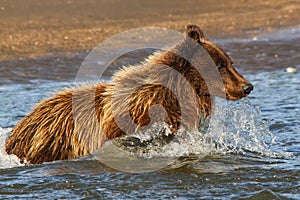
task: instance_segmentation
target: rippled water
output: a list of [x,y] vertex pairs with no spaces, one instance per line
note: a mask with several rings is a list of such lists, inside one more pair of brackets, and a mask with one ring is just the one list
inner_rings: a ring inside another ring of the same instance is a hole
[[[253,40],[218,41],[230,53],[239,69],[254,85],[255,89],[249,98],[236,102],[230,102],[220,99],[216,99],[216,107],[209,126],[204,134],[190,133],[189,139],[180,138],[165,148],[164,155],[171,159],[168,166],[151,172],[134,174],[115,170],[104,165],[93,155],[66,161],[60,161],[38,165],[21,166],[15,156],[8,156],[4,150],[5,138],[13,126],[40,100],[51,95],[55,91],[68,86],[73,82],[62,82],[52,81],[48,79],[40,80],[41,84],[31,83],[22,84],[12,81],[0,85],[0,195],[1,199],[8,198],[63,198],[137,199],[143,198],[152,199],[300,199],[300,73],[286,73],[284,68],[293,67],[300,71],[300,58],[298,53],[300,48],[298,31],[290,30],[279,34],[259,36]],[[118,160],[120,165],[126,160]],[[117,157],[111,154],[112,159]]]

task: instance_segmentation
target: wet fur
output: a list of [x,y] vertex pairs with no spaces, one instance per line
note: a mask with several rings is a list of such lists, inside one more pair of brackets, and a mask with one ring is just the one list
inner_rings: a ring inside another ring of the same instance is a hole
[[[105,141],[139,130],[147,129],[152,124],[156,122],[166,122],[170,127],[174,135],[181,125],[188,129],[197,129],[201,118],[209,116],[211,111],[212,100],[205,82],[203,78],[199,73],[182,55],[187,58],[192,57],[197,46],[186,39],[166,52],[158,52],[151,56],[143,63],[139,65],[126,67],[117,72],[112,79],[112,83],[99,83],[79,88],[75,88],[59,92],[56,96],[43,101],[18,123],[11,133],[6,142],[6,150],[8,154],[15,154],[23,161],[31,163],[39,163],[72,158],[88,154],[101,147]],[[212,58],[217,66],[222,65],[220,73],[226,87],[218,90],[226,91],[227,99],[235,100],[244,97],[239,87],[248,82],[232,68],[232,62],[223,50],[206,39],[199,27],[191,25],[187,27],[186,35],[198,44],[202,45]],[[225,73],[224,67],[228,68],[228,73]],[[179,101],[177,97],[182,97]],[[180,101],[185,102],[180,105]]]

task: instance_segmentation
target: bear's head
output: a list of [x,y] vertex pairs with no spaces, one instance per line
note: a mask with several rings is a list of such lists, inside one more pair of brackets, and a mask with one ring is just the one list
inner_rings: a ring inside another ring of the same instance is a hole
[[[203,48],[209,55],[213,61],[215,65],[209,67],[211,68],[213,67],[217,68],[213,70],[209,69],[201,69],[200,74],[201,78],[206,82],[208,95],[211,95],[212,92],[214,96],[218,96],[223,97],[230,100],[238,100],[250,94],[253,89],[253,85],[248,81],[240,74],[237,71],[233,66],[233,62],[223,49],[209,41],[204,35],[202,31],[198,26],[194,25],[187,25],[186,30],[186,34],[187,38],[193,42],[195,47],[194,52],[198,50],[196,49]],[[216,80],[216,72],[219,73],[218,75],[222,81],[222,84],[214,83],[212,79]],[[214,73],[208,74],[213,77],[207,77],[207,70]],[[206,87],[200,86],[202,90]],[[194,72],[191,74],[196,74],[194,69]],[[203,73],[206,73],[204,76]]]

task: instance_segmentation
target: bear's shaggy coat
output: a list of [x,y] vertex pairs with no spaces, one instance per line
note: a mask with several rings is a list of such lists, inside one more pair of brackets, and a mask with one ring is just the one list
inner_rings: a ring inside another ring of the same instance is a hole
[[[102,146],[105,141],[139,130],[144,130],[156,122],[166,122],[174,135],[181,125],[188,129],[197,129],[201,118],[206,117],[210,114],[212,101],[211,96],[222,96],[230,100],[237,100],[248,95],[254,87],[233,68],[231,59],[222,49],[205,38],[200,28],[194,25],[188,25],[186,29],[186,38],[175,46],[166,51],[156,53],[139,65],[126,67],[121,70],[114,75],[111,83],[100,83],[83,87],[61,91],[54,97],[44,100],[16,125],[6,142],[6,150],[8,154],[15,154],[23,161],[31,163],[39,163],[73,158],[91,153]],[[214,79],[210,77],[203,77],[198,68],[191,64],[190,60],[200,60],[194,58],[197,50],[205,49],[206,54],[213,60],[210,68],[215,68],[222,80],[222,84],[213,84],[209,86],[205,80]]]

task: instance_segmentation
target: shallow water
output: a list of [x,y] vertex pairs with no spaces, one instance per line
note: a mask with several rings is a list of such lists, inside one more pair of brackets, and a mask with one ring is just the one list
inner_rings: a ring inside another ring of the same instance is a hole
[[[300,73],[287,73],[284,69],[288,67],[294,67],[300,72],[299,42],[299,31],[287,31],[277,34],[258,36],[252,40],[218,41],[231,55],[238,68],[254,85],[255,89],[249,98],[236,102],[228,102],[220,99],[216,100],[216,107],[206,134],[190,134],[190,138],[178,140],[166,148],[163,155],[173,158],[168,167],[149,172],[141,173],[130,173],[117,171],[106,166],[93,156],[89,156],[67,161],[60,161],[38,165],[22,166],[14,156],[8,156],[4,151],[5,137],[16,123],[33,108],[36,102],[46,97],[51,96],[53,92],[73,84],[72,81],[59,82],[53,77],[52,71],[44,71],[44,78],[31,77],[27,80],[18,81],[18,77],[12,78],[7,76],[0,86],[0,168],[0,199],[23,198],[71,198],[82,199],[86,198],[117,199],[138,199],[142,198],[153,199],[300,199],[300,77]],[[53,62],[48,64],[53,67]]]

